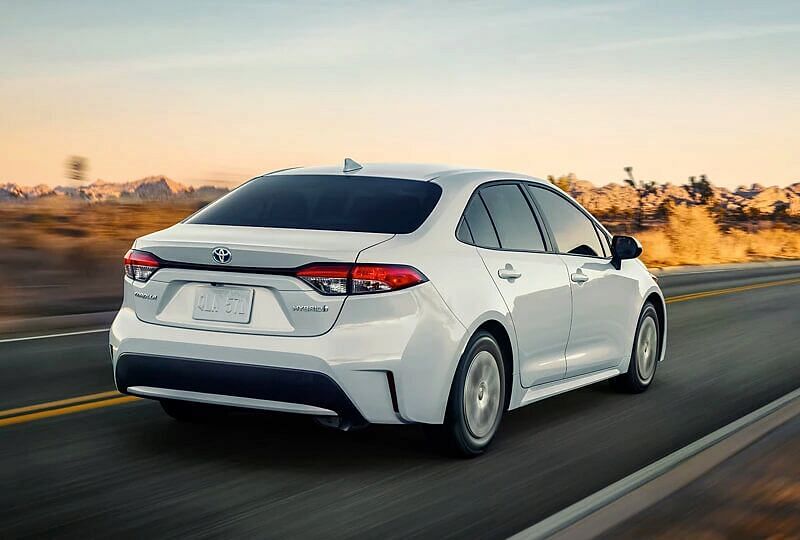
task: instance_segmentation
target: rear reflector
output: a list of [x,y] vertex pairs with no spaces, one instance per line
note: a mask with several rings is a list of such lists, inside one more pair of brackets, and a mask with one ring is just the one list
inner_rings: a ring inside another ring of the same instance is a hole
[[160,264],[158,259],[153,255],[149,253],[132,249],[127,252],[124,258],[124,266],[126,276],[136,281],[145,282],[159,269]]
[[313,287],[322,294],[330,295],[363,294],[385,292],[403,289],[427,281],[426,277],[413,267],[402,265],[378,264],[312,264],[299,269],[295,275]]

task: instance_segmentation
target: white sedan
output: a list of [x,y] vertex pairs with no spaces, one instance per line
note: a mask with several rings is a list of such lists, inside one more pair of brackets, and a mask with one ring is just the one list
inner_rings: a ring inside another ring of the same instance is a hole
[[110,341],[116,386],[120,392],[159,400],[168,414],[178,419],[198,419],[229,406],[312,415],[328,425],[346,429],[371,423],[422,424],[447,448],[465,457],[483,453],[495,435],[504,412],[609,378],[620,391],[641,392],[648,388],[666,351],[666,309],[661,290],[638,257],[642,247],[632,237],[610,235],[600,223],[569,196],[548,182],[516,173],[425,165],[376,164],[363,166],[346,159],[345,166],[289,169],[257,177],[176,225],[138,239],[125,257],[124,302],[112,326]]

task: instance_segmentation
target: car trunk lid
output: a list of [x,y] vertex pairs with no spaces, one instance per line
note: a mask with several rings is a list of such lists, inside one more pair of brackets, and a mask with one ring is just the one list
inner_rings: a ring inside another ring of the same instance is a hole
[[[138,317],[148,323],[233,333],[293,336],[311,336],[323,334],[333,326],[346,297],[322,295],[305,282],[294,276],[294,269],[312,263],[354,263],[361,251],[391,238],[393,234],[188,224],[179,224],[170,228],[136,240],[135,249],[154,254],[161,262],[161,267],[146,283],[132,282],[132,300]],[[218,247],[228,251],[229,257],[215,260],[213,253]]]

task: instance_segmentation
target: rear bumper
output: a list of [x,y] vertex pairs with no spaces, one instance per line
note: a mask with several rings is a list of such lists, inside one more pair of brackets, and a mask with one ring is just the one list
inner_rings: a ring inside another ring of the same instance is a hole
[[393,293],[348,298],[334,327],[323,335],[311,337],[269,336],[182,328],[148,323],[139,320],[131,307],[124,305],[112,325],[110,339],[116,382],[120,391],[152,398],[170,397],[248,407],[324,415],[334,413],[347,419],[363,419],[371,423],[442,423],[454,371],[467,338],[465,329],[444,303],[431,283],[426,284]]
[[115,382],[119,391],[144,397],[184,399],[308,414],[316,414],[321,416],[336,415],[353,425],[365,423],[364,418],[339,386],[329,377],[321,373],[302,370],[165,357],[135,354],[124,354],[116,361]]

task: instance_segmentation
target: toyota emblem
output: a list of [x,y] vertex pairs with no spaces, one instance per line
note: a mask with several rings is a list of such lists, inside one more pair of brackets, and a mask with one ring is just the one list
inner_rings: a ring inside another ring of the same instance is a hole
[[232,258],[232,254],[227,248],[223,247],[217,247],[212,250],[212,256],[215,261],[220,264],[226,264],[230,262]]

